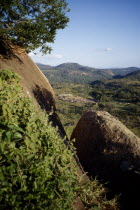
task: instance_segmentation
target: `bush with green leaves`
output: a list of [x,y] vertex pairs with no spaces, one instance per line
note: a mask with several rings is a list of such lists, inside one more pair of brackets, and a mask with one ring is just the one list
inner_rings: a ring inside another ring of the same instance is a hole
[[59,136],[56,128],[52,127],[51,123],[48,122],[48,115],[33,103],[30,99],[23,96],[19,81],[20,79],[18,75],[9,70],[0,71],[0,209],[4,209],[8,210],[12,209],[17,210],[21,209],[28,210],[36,209],[59,210],[65,209],[68,210],[73,209],[73,205],[78,195],[81,198],[84,204],[86,209],[116,209],[116,205],[114,201],[107,201],[105,195],[106,192],[102,185],[99,185],[97,181],[93,181],[88,180],[83,182],[83,176],[78,175],[76,163],[73,160],[73,156],[72,151],[68,150],[63,140]]
[[74,168],[74,164],[70,150],[68,150],[62,140],[58,135],[56,129],[52,127],[50,123],[48,123],[48,116],[38,108],[28,99],[22,96],[21,89],[19,85],[19,76],[8,70],[4,70],[0,72],[1,79],[0,80],[0,128],[1,126],[0,135],[0,209],[71,209],[76,196],[76,179],[77,179]]

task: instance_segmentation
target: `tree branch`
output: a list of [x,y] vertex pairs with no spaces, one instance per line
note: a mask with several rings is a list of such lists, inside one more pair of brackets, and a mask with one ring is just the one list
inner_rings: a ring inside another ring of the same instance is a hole
[[[14,27],[7,25],[10,23],[13,24],[18,24],[24,22],[29,22],[29,20],[18,20],[20,21],[12,22],[7,22],[9,23],[6,22],[0,21],[0,23],[1,23],[6,26],[6,29],[11,30],[15,27],[13,26]],[[34,18],[34,20],[35,20],[35,19]]]

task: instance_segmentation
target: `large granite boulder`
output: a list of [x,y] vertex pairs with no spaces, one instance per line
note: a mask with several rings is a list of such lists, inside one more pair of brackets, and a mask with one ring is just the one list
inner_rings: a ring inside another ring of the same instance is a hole
[[120,201],[123,209],[139,209],[138,205],[139,201],[139,197],[137,191],[140,187],[140,139],[135,135],[124,125],[117,119],[112,116],[107,112],[103,111],[88,111],[83,114],[72,134],[71,139],[75,139],[74,145],[77,150],[77,154],[82,165],[85,171],[87,171],[92,177],[96,177],[105,183],[108,182],[107,186],[108,186],[111,191],[110,195],[118,194],[119,196],[121,193]]

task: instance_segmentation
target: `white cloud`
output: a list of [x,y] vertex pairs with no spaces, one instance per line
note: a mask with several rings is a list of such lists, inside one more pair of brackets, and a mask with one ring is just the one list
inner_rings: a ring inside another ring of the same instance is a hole
[[110,47],[106,48],[105,48],[104,52],[105,50],[105,52],[112,51],[112,48],[108,48]]
[[93,51],[96,53],[100,53],[112,51],[112,48],[106,47],[108,48],[97,48]]

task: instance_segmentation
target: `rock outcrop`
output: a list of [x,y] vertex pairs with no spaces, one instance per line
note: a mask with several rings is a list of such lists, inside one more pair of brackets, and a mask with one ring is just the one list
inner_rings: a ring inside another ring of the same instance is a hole
[[71,139],[75,139],[74,145],[77,150],[77,154],[82,165],[85,171],[94,177],[98,176],[97,177],[104,182],[108,182],[107,186],[112,190],[112,194],[122,194],[120,198],[122,209],[138,209],[139,198],[138,197],[137,191],[140,187],[140,139],[135,135],[118,120],[113,117],[108,113],[104,111],[90,111],[85,113],[79,121],[77,125],[72,134]]
[[13,45],[7,41],[1,40],[0,41],[0,70],[6,69],[10,69],[19,74],[21,78],[21,85],[23,89],[24,94],[34,100],[37,105],[38,103],[41,107],[43,109],[48,113],[52,112],[52,114],[49,119],[53,122],[54,126],[58,126],[60,134],[63,138],[66,134],[62,125],[55,111],[56,110],[55,105],[55,97],[54,92],[48,80],[24,50],[15,45]]

